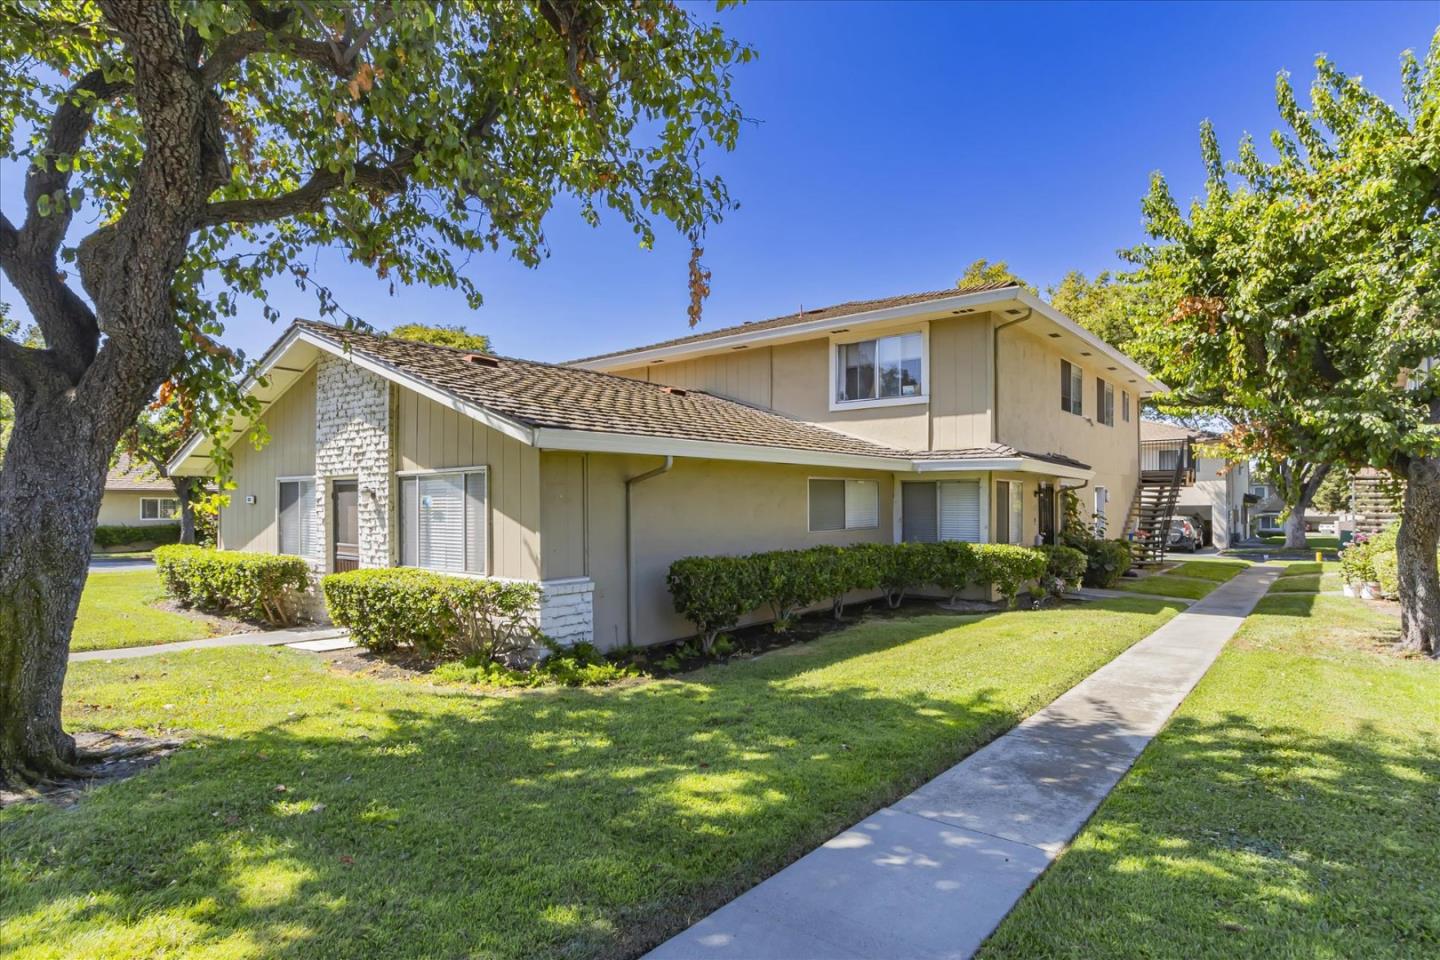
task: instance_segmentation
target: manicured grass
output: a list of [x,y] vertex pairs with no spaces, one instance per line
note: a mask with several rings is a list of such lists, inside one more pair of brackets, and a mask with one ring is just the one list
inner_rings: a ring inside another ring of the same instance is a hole
[[203,621],[173,612],[156,609],[153,604],[165,598],[155,570],[144,570],[96,572],[88,576],[72,634],[71,652],[166,643],[201,638],[222,633]]
[[1157,596],[1194,599],[1198,600],[1209,594],[1219,585],[1215,580],[1206,578],[1174,576],[1169,573],[1149,576],[1135,580],[1122,580],[1117,589],[1133,593]]
[[[1312,534],[1306,536],[1306,548],[1310,550],[1322,550],[1333,551],[1339,549],[1339,538],[1335,535],[1320,535]],[[1257,538],[1268,546],[1283,547],[1286,541],[1282,534]]]
[[1376,647],[1396,631],[1396,619],[1345,597],[1267,596],[1209,673],[1064,855],[1010,915],[981,953],[984,958],[1127,956],[1193,958],[1267,957],[1396,958],[1440,955],[1440,916],[1434,896],[1440,885],[1440,709],[1440,664],[1396,658]]
[[1227,581],[1252,565],[1243,561],[1229,560],[1189,560],[1166,572],[1166,575],[1213,580],[1217,582]]
[[189,747],[140,777],[96,790],[72,810],[35,806],[0,811],[0,940],[14,957],[570,957],[634,956],[995,737],[1171,617],[1175,606],[1136,598],[1039,612],[871,621],[831,637],[679,678],[605,688],[484,696],[330,673],[320,659],[271,647],[185,652],[113,664],[83,663],[71,667],[66,716],[71,727],[184,731]]

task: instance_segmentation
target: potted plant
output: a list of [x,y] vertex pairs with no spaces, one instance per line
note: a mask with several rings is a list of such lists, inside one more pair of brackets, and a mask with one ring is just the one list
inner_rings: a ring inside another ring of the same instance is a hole
[[1373,583],[1375,579],[1372,557],[1372,549],[1366,534],[1359,534],[1341,550],[1339,555],[1344,595],[1348,597],[1364,596],[1366,586]]

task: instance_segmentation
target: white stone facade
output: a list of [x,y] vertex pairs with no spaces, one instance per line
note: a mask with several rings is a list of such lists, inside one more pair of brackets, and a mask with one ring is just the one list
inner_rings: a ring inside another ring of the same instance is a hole
[[568,646],[583,642],[593,642],[593,607],[594,581],[586,576],[542,581],[538,625],[542,633],[557,643]]
[[391,392],[389,382],[344,358],[325,355],[318,362],[316,380],[316,429],[315,462],[318,511],[326,532],[326,565],[330,562],[333,529],[328,520],[331,481],[337,478],[355,478],[358,486],[358,523],[360,567],[384,567],[392,565],[391,505],[394,476],[391,449]]

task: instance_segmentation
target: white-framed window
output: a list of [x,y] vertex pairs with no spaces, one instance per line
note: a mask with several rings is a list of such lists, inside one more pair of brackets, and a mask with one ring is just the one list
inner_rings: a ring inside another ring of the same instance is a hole
[[179,504],[176,498],[142,497],[140,501],[140,509],[139,518],[143,521],[159,522],[173,519],[179,514]]
[[808,493],[809,531],[816,532],[867,529],[875,529],[879,526],[878,507],[878,483],[873,480],[857,480],[822,478],[810,478]]
[[399,521],[402,565],[426,568],[442,572],[484,574],[488,572],[488,472],[485,466],[460,470],[401,475]]
[[1128,391],[1122,391],[1122,415],[1123,421],[1128,423],[1131,419],[1130,410],[1130,399]]
[[996,530],[995,543],[1019,544],[1023,543],[1023,482],[998,480],[995,485],[996,491]]
[[280,478],[277,483],[277,549],[279,553],[307,557],[317,557],[320,552],[320,542],[316,498],[316,483],[314,478]]
[[832,407],[837,409],[849,405],[885,405],[923,402],[927,399],[928,345],[926,331],[917,330],[854,341],[834,343],[832,361]]
[[1107,514],[1109,498],[1108,488],[1098,485],[1094,490],[1094,531],[1096,536],[1104,537],[1108,526]]
[[977,543],[981,541],[980,483],[976,481],[907,481],[901,483],[901,540],[908,542],[930,542],[954,540]]
[[1061,407],[1064,411],[1077,415],[1083,415],[1083,374],[1080,368],[1066,360],[1061,359]]
[[1114,389],[1113,385],[1097,377],[1096,382],[1096,418],[1099,423],[1109,426],[1114,426]]

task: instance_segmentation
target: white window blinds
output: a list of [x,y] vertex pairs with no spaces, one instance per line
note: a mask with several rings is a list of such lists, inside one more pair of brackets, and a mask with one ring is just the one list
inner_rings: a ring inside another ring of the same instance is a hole
[[981,542],[980,503],[980,484],[975,481],[949,481],[939,483],[940,539],[973,542]]
[[878,526],[878,483],[870,480],[847,480],[845,491],[845,524],[847,529],[872,529]]
[[486,471],[477,471],[432,474],[402,478],[400,485],[400,555],[402,564],[447,572],[488,573],[488,493]]
[[283,554],[312,557],[317,554],[318,546],[315,484],[314,480],[294,480],[279,482],[279,498],[277,516],[278,551]]
[[809,480],[809,529],[813,532],[862,529],[878,528],[878,483],[872,480],[816,479]]

